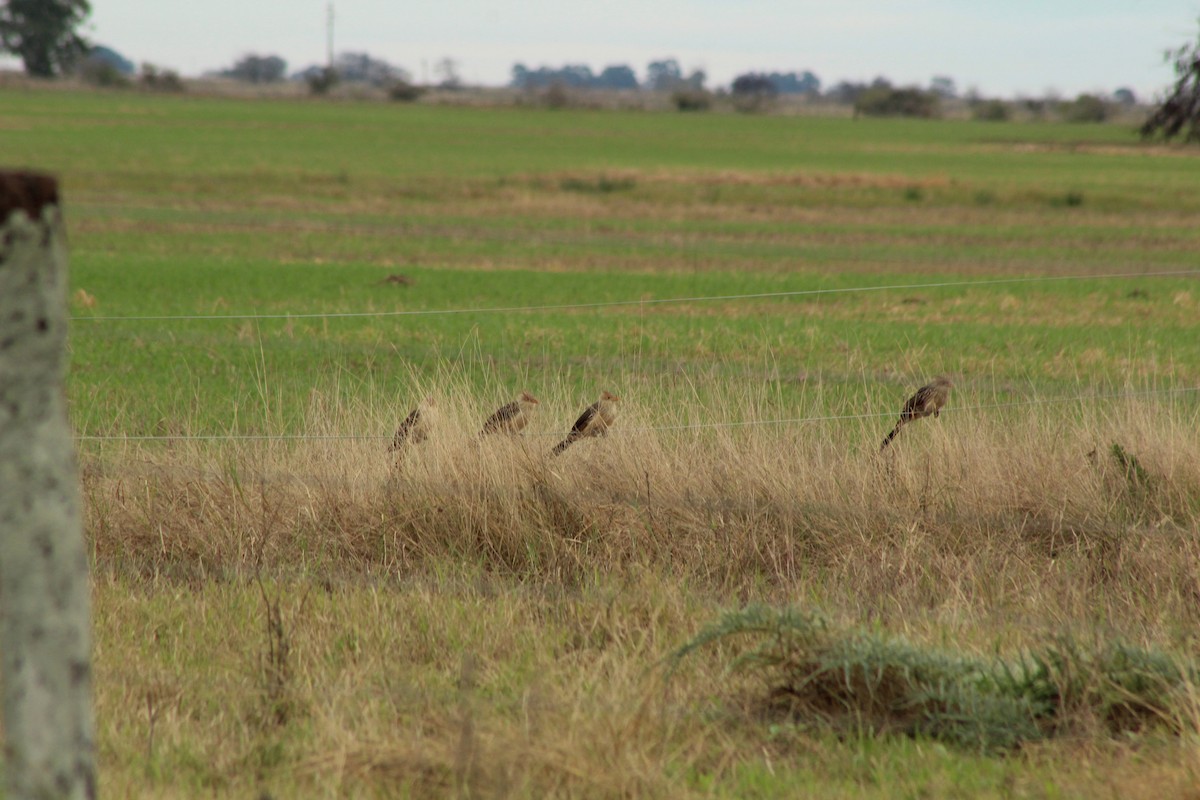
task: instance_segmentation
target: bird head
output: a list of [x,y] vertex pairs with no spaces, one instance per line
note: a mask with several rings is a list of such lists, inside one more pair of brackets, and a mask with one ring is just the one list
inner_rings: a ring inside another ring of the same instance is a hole
[[537,398],[527,391],[523,391],[518,398],[519,403],[524,406],[533,406],[538,405],[540,401]]
[[617,402],[621,399],[618,396],[604,389],[600,397],[600,401],[605,402]]

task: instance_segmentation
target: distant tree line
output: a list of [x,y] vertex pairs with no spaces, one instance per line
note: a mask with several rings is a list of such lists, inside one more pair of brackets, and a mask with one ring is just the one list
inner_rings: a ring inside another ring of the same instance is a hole
[[280,57],[271,55],[265,56],[254,54],[248,54],[239,59],[233,66],[217,73],[222,76],[253,83],[270,83],[283,80],[286,75],[287,62]]
[[[707,73],[698,69],[685,74],[676,58],[667,58],[649,62],[642,82],[628,64],[609,65],[597,74],[585,63],[532,69],[519,62],[512,67],[510,85],[525,90],[543,90],[551,107],[570,104],[568,90],[607,89],[669,92],[677,110],[698,111],[711,108],[715,96],[727,94],[736,110],[750,112],[770,109],[778,95],[804,95],[853,106],[857,116],[939,117],[944,101],[960,99],[952,78],[934,75],[927,89],[916,86],[897,87],[881,76],[868,84],[841,81],[822,93],[821,81],[812,71],[749,72],[736,76],[729,89],[713,93],[706,88]],[[1,0],[0,5],[0,50],[22,58],[27,74],[43,78],[70,73],[98,86],[122,87],[134,85],[134,64],[111,48],[90,43],[77,32],[91,12],[89,0]],[[1175,87],[1140,128],[1143,137],[1200,141],[1200,41],[1165,53],[1177,73]],[[1052,97],[1014,101],[984,100],[971,90],[964,98],[972,116],[979,120],[1006,120],[1016,108],[1037,120],[1051,112],[1071,122],[1099,122],[1110,118],[1115,108],[1134,106],[1138,100],[1130,88],[1121,87],[1109,97],[1085,93],[1068,102]],[[413,85],[408,71],[365,53],[341,53],[331,65],[309,67],[290,76],[294,80],[306,80],[314,93],[324,93],[340,81],[365,83],[384,88],[394,100],[414,101],[427,87]],[[216,75],[252,83],[271,83],[287,79],[287,62],[277,55],[246,54]],[[141,87],[163,91],[183,91],[185,85],[176,72],[144,63],[136,80]],[[459,89],[462,85],[455,60],[446,57],[433,66],[440,89]]]
[[659,91],[673,91],[683,88],[702,89],[706,80],[706,74],[701,70],[696,70],[685,76],[677,60],[670,58],[651,62],[647,67],[645,83],[640,83],[634,70],[627,65],[610,65],[597,74],[589,66],[582,64],[570,64],[560,67],[544,66],[532,69],[521,63],[514,64],[511,71],[510,86],[521,89],[540,89],[555,86],[578,89],[636,89],[643,88]]
[[570,64],[557,68],[543,66],[535,69],[530,69],[520,62],[512,66],[510,85],[517,88],[528,89],[546,88],[555,85],[584,89],[635,89],[639,86],[637,78],[632,69],[624,65],[609,66],[598,74],[594,73],[589,66],[581,64]]
[[[795,72],[779,73],[781,72],[757,73],[757,75],[770,83],[776,93],[781,94],[819,94],[821,85],[820,79],[810,71],[806,71],[799,73]],[[756,73],[747,73],[751,75]]]
[[[584,63],[531,69],[520,63],[513,65],[511,87],[542,91],[544,105],[563,108],[572,102],[567,90],[610,89],[668,91],[672,103],[679,111],[703,111],[712,107],[716,97],[724,96],[735,110],[746,112],[770,111],[780,95],[803,95],[853,107],[857,116],[938,117],[944,101],[960,99],[952,78],[935,75],[926,90],[916,86],[898,87],[882,76],[868,83],[841,81],[823,92],[820,79],[811,71],[749,72],[738,75],[727,90],[713,92],[705,88],[706,74],[700,69],[685,74],[675,58],[650,61],[643,82],[628,65],[611,65],[596,74]],[[393,100],[416,101],[428,88],[414,85],[408,71],[365,53],[339,53],[332,67],[314,65],[288,76],[286,60],[276,55],[244,54],[228,68],[209,73],[250,83],[272,83],[290,79],[307,81],[313,93],[325,93],[339,82],[364,83],[384,89]],[[962,98],[973,119],[988,121],[1006,121],[1017,111],[1036,120],[1052,115],[1070,122],[1101,122],[1111,118],[1115,108],[1133,106],[1138,100],[1130,88],[1119,88],[1109,97],[1086,93],[1066,102],[1053,97],[1012,101],[980,98],[973,89]],[[134,64],[110,47],[93,46],[73,70],[86,81],[100,86],[121,87],[134,85]],[[184,88],[177,74],[144,63],[136,82],[143,88],[178,91]],[[1177,97],[1189,90],[1199,97],[1200,73],[1187,71],[1195,59],[1179,57],[1180,85],[1172,108],[1196,106]],[[451,90],[462,86],[456,61],[447,57],[432,65],[438,87]]]

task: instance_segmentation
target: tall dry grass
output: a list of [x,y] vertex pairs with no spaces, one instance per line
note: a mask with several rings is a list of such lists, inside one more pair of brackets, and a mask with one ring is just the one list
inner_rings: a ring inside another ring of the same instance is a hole
[[[1068,616],[1122,610],[1113,616],[1153,627],[1162,618],[1196,620],[1200,594],[1200,450],[1196,407],[1169,395],[990,408],[969,390],[958,390],[942,417],[913,423],[882,456],[877,448],[893,417],[759,424],[750,422],[798,416],[778,408],[765,390],[726,388],[667,402],[659,387],[624,389],[620,420],[608,438],[580,441],[558,458],[548,454],[586,402],[549,386],[531,428],[519,437],[477,436],[481,421],[510,394],[475,395],[451,377],[440,385],[415,386],[411,397],[438,396],[440,415],[430,440],[391,457],[386,449],[392,430],[409,406],[389,400],[369,404],[314,392],[305,425],[311,439],[277,441],[96,443],[83,454],[88,524],[98,565],[186,577],[245,574],[257,567],[328,575],[408,573],[447,560],[473,563],[498,573],[569,584],[594,574],[649,567],[739,598],[760,589],[786,593],[819,584],[856,611],[894,618],[910,607],[1002,609],[1004,614],[1042,614],[1048,604]],[[820,417],[869,413],[830,400]]]

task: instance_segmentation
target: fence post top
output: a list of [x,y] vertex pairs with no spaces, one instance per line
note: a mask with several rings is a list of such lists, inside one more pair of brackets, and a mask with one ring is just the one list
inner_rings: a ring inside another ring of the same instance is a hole
[[43,207],[47,205],[59,205],[58,183],[55,177],[49,174],[30,170],[0,170],[0,224],[5,223],[14,211],[24,210],[32,220],[40,219]]

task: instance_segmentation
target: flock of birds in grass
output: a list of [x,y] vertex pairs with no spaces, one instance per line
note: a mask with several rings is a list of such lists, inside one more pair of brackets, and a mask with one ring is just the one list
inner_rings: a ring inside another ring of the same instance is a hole
[[[614,423],[620,398],[609,391],[603,391],[597,401],[588,406],[578,418],[565,438],[550,451],[554,455],[560,454],[576,441],[584,438],[607,435],[609,427]],[[523,391],[515,400],[500,407],[485,421],[479,435],[501,434],[516,435],[526,427],[533,412],[540,401],[528,391]],[[427,439],[436,416],[436,400],[430,395],[398,425],[389,450],[393,452],[400,450],[411,444],[419,444]]]
[[[946,376],[938,376],[929,383],[919,388],[906,402],[902,408],[898,422],[883,440],[880,449],[881,454],[907,423],[928,416],[938,417],[942,408],[946,403],[953,384]],[[616,419],[619,397],[605,389],[598,399],[582,412],[564,439],[551,450],[551,455],[559,455],[574,443],[582,439],[606,435]],[[479,435],[503,434],[516,435],[526,427],[539,400],[527,391],[523,391],[515,400],[500,407],[484,423]],[[389,451],[395,452],[427,440],[436,418],[436,400],[430,395],[402,421],[395,432]]]

